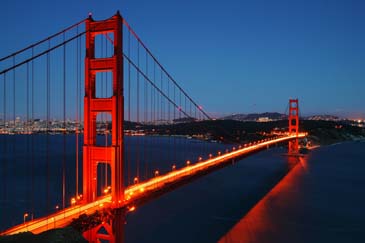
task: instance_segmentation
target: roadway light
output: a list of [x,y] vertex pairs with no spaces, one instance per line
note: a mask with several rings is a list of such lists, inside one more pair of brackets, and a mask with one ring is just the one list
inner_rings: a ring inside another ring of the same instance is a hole
[[200,162],[202,159],[201,155],[198,159]]
[[212,154],[209,154],[209,158],[212,158]]
[[176,169],[176,165],[174,165],[176,164],[172,165],[172,170],[175,170]]
[[134,181],[134,184],[138,183],[139,180],[138,177],[135,177],[133,181]]
[[158,176],[159,175],[159,171],[157,169],[155,172],[155,176]]
[[59,205],[56,205],[55,208],[57,212],[59,209]]
[[75,198],[71,198],[71,205],[75,205],[76,203],[76,199]]
[[191,165],[190,164],[190,160],[187,160],[186,163],[187,166]]
[[23,217],[23,221],[25,225],[25,222],[26,218],[30,215],[28,213],[24,213]]
[[134,206],[132,206],[127,209],[129,210],[127,211],[132,212],[136,210],[136,207]]
[[221,151],[218,151],[218,155],[221,155]]

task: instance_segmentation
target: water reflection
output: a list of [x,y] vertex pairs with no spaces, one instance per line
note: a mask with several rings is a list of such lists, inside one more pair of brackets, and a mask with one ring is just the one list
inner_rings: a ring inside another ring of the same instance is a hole
[[[277,219],[281,217],[287,217],[287,220],[291,220],[288,216],[291,212],[283,212],[284,205],[297,202],[300,199],[294,197],[301,194],[289,193],[297,190],[297,185],[301,178],[308,168],[307,159],[306,157],[292,157],[288,156],[288,163],[290,170],[282,180],[264,197],[225,235],[217,242],[222,243],[261,243],[266,241],[273,242],[277,242],[272,239],[279,230]],[[280,229],[280,234],[283,235],[281,231],[281,226]]]

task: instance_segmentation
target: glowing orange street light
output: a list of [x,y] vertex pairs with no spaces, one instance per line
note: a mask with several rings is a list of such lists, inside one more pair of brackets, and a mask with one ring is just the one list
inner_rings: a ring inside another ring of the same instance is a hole
[[200,162],[202,159],[201,155],[198,159]]
[[186,163],[187,166],[191,165],[190,164],[190,160],[187,160]]
[[159,175],[159,171],[157,169],[155,172],[155,176],[158,176]]
[[209,158],[212,158],[212,154],[209,154]]
[[218,155],[221,155],[221,151],[218,151]]
[[134,181],[134,184],[138,183],[139,180],[138,177],[135,177],[133,181]]
[[59,209],[59,205],[56,205],[55,208],[58,212]]
[[132,212],[136,210],[136,207],[135,206],[131,206],[128,210],[130,212]]
[[75,205],[76,203],[76,199],[75,198],[71,198],[71,205]]
[[174,165],[176,164],[172,165],[172,170],[175,170],[176,169],[176,165]]
[[25,222],[26,218],[30,215],[28,213],[24,213],[23,217],[23,221],[25,225]]

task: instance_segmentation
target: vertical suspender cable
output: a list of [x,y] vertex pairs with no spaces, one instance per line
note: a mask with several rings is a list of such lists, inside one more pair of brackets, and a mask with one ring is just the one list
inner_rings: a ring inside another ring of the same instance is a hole
[[[147,122],[147,111],[148,101],[147,103],[148,98],[147,85],[147,80],[144,78],[144,99],[144,124],[146,128]],[[147,172],[148,162],[146,156],[146,137],[143,138],[144,144],[144,159],[143,157],[144,165],[144,179],[147,179]],[[146,74],[148,77],[148,54],[146,51]],[[146,133],[146,129],[144,132]]]
[[[13,97],[12,103],[13,107],[13,122],[13,133],[17,132],[16,131],[16,92],[15,88],[16,80],[16,71],[14,67],[13,72],[13,81],[12,79],[13,85],[12,84],[13,91],[12,89]],[[17,136],[12,136],[11,140],[10,138],[11,144],[11,153],[12,157],[10,161],[12,164],[16,164],[16,153],[15,149],[16,149]],[[15,66],[15,54],[13,57],[13,66]],[[8,198],[13,200],[16,198],[10,198],[12,197]],[[11,174],[11,170],[10,168],[10,172]],[[11,195],[11,193],[8,194]]]
[[[76,194],[76,198],[78,198],[79,194],[78,189],[78,178],[79,150],[79,137],[78,139],[79,133],[79,104],[78,106],[79,98],[79,71],[80,73],[79,66],[79,56],[78,58],[79,52],[79,47],[80,37],[78,37],[76,43],[76,126],[75,130],[76,144],[76,163],[75,167],[76,175],[76,186],[75,190]],[[79,32],[79,27],[77,25],[76,33],[77,31],[77,36]]]
[[[7,137],[8,136],[4,135],[3,152],[4,159],[3,166],[3,177],[2,175],[3,181],[3,199],[6,205],[8,204],[7,197],[7,163],[8,159],[7,158],[8,154],[7,147]],[[7,98],[6,93],[7,95],[6,88],[6,74],[8,73],[4,73],[3,80],[3,110],[4,114],[3,115],[4,129],[6,128],[7,120],[6,122],[7,116],[7,103],[6,105]],[[7,211],[9,210],[4,210],[3,215],[4,213],[4,217],[1,217],[3,222],[9,220],[7,217]]]
[[[25,104],[26,108],[26,131],[27,135],[26,142],[26,152],[27,156],[29,156],[30,150],[30,146],[29,131],[30,133],[29,126],[30,126],[29,117],[29,81],[30,83],[29,76],[29,62],[27,62],[26,67],[26,100]],[[31,171],[31,165],[29,162],[27,165],[27,190],[27,211],[29,212],[31,201],[31,196],[30,194],[31,188],[29,188],[31,178],[31,174],[29,174]]]
[[[46,66],[47,64],[46,71],[46,173],[47,177],[46,188],[46,209],[47,215],[49,215],[50,211],[50,193],[49,189],[50,175],[49,154],[50,150],[49,145],[49,132],[50,112],[50,54],[48,51],[46,58]],[[50,48],[50,39],[48,42],[48,48]],[[48,228],[48,217],[47,218],[47,230]]]
[[[178,162],[177,161],[176,154],[177,149],[176,146],[176,136],[174,136],[173,139],[173,149],[174,153],[173,155],[174,163]],[[177,104],[176,99],[176,85],[174,85],[173,94],[173,99],[175,104]],[[174,108],[173,116],[173,120],[175,124],[176,121],[176,108]],[[176,128],[178,127],[174,124],[174,127]],[[177,131],[176,134],[174,135],[177,135]]]
[[[163,97],[159,94],[160,99],[159,102],[159,107],[160,111],[159,112],[160,115],[159,120],[159,126],[160,134],[164,133],[163,132],[162,130],[163,118]],[[160,89],[163,93],[162,73],[162,70],[160,68]],[[160,137],[159,142],[159,147],[162,147],[163,145],[163,137]],[[162,154],[160,152],[159,163],[162,163],[164,158]]]
[[[137,124],[139,125],[140,120],[139,119],[139,113],[140,109],[139,104],[139,79],[140,75],[138,70],[136,70],[137,72]],[[140,155],[139,157],[140,149],[140,140],[138,135],[137,138],[137,150],[136,173],[136,177],[139,178],[139,165]],[[137,56],[138,54],[137,60],[137,65],[139,70],[140,66],[140,44],[138,41],[137,46]]]
[[[13,72],[13,92],[13,130],[15,133],[16,125],[16,102],[15,104],[16,98],[15,86],[16,80],[16,72],[14,67]],[[16,162],[16,154],[15,150],[16,138],[18,136],[13,136],[11,140],[12,155],[12,159],[11,163],[15,164]],[[13,66],[15,66],[15,54],[13,57]]]
[[[128,122],[131,122],[131,65],[129,61],[128,64]],[[131,182],[131,148],[130,150],[131,144],[132,139],[129,139],[128,143],[127,141],[127,181],[129,185]],[[129,30],[128,33],[128,57],[131,58],[131,34]]]
[[[167,102],[167,123],[170,128],[169,131],[170,129],[168,140],[168,144],[170,148],[168,150],[168,160],[170,164],[172,162],[171,153],[171,131],[170,114],[170,106],[171,106],[170,102]],[[170,99],[170,80],[168,76],[167,79],[167,94]],[[172,164],[171,166],[173,166]]]
[[[161,97],[160,108],[161,109],[160,112],[160,118],[161,122],[163,121],[164,111],[164,101],[163,97]],[[160,88],[162,91],[163,93],[163,76],[162,71],[161,69],[160,76]]]
[[[34,137],[33,132],[32,130],[31,141],[31,178],[32,176],[31,185],[31,204],[32,202],[31,209],[31,215],[33,220],[34,212],[34,192],[35,194],[34,187],[34,165],[35,157],[34,159],[35,154],[34,149]],[[32,48],[32,74],[31,93],[31,109],[32,111],[31,116],[32,122],[34,125],[34,76],[35,78],[34,69],[34,63],[33,59],[34,55],[34,48]]]
[[[154,128],[156,128],[156,118],[157,112],[156,105],[157,103],[156,92],[155,88],[151,87],[151,92],[153,92],[154,93],[150,95],[153,97],[152,108],[151,112],[152,114],[152,123]],[[154,61],[153,83],[156,83],[156,64]],[[156,139],[152,139],[155,141],[153,141],[156,145]],[[152,170],[152,177],[154,172]],[[153,164],[152,165],[151,167],[153,168]],[[156,129],[155,132],[153,133],[156,133]],[[153,158],[154,160],[156,159],[154,158]],[[151,162],[153,163],[153,161]]]
[[[65,206],[66,188],[66,44],[64,44],[63,47],[63,151],[62,172],[62,206],[64,210],[66,206],[66,204]],[[63,33],[63,41],[65,41],[65,33]]]

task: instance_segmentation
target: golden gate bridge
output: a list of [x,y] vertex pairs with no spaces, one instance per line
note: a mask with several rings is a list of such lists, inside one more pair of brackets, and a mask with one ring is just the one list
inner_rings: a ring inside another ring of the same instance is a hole
[[[2,201],[9,204],[2,209],[2,218],[7,226],[1,234],[5,235],[28,231],[39,233],[49,229],[66,226],[81,215],[92,215],[99,210],[113,209],[113,217],[106,218],[100,225],[86,227],[83,231],[83,236],[91,242],[102,239],[112,242],[120,242],[123,238],[122,232],[126,211],[133,211],[137,205],[192,179],[232,161],[283,142],[288,142],[289,154],[298,154],[298,139],[307,135],[299,132],[299,112],[298,99],[289,99],[288,131],[253,142],[235,145],[232,149],[213,151],[202,147],[199,158],[187,152],[177,153],[185,148],[181,138],[175,136],[172,125],[187,122],[194,122],[198,127],[202,120],[212,119],[205,110],[193,100],[166,70],[133,30],[119,12],[108,20],[96,21],[91,16],[55,34],[10,55],[0,59],[0,73],[2,100],[2,122],[1,126],[2,152],[1,163],[2,167]],[[5,216],[7,207],[11,207],[11,201],[20,196],[14,194],[10,180],[15,177],[24,183],[21,195],[27,203],[21,207],[24,213],[15,224],[8,223],[13,215]],[[156,158],[148,148],[161,145],[159,139],[147,140],[143,137],[160,135],[161,131],[156,131],[157,126],[170,136],[168,149]],[[43,163],[42,172],[46,178],[42,183],[37,180],[37,163]],[[159,169],[153,161],[162,161],[169,166]],[[52,134],[63,137],[58,144],[53,144]],[[61,175],[59,181],[51,183],[55,174]],[[21,177],[13,173],[18,170],[24,171]],[[27,134],[25,139],[18,138],[17,134]],[[13,154],[25,154],[21,160]],[[22,140],[24,151],[18,151]],[[69,165],[73,165],[74,173],[70,173]],[[15,167],[25,161],[22,168]],[[58,203],[54,203],[55,192]],[[40,193],[42,198],[34,197]],[[75,180],[71,186],[71,177]]]

